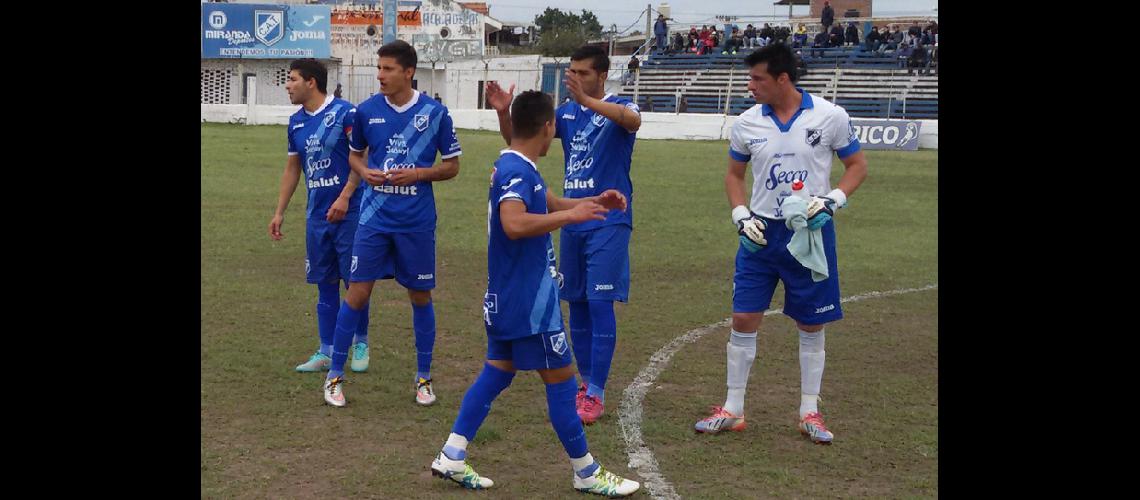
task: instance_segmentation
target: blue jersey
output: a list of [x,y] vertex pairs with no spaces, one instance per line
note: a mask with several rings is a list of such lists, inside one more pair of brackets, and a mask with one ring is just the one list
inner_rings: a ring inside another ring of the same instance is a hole
[[[367,167],[371,169],[427,168],[433,166],[438,151],[444,160],[462,154],[450,114],[442,104],[414,90],[410,102],[398,108],[391,105],[383,94],[377,94],[361,103],[357,108],[355,125],[352,131],[350,147],[355,151],[362,151],[368,147]],[[365,189],[359,223],[384,232],[418,232],[435,230],[437,218],[432,183],[424,181],[407,186],[380,185]]]
[[[308,189],[307,218],[323,220],[332,204],[340,195],[351,171],[348,162],[348,135],[351,131],[356,108],[349,102],[329,96],[315,113],[309,113],[303,107],[290,117],[287,129],[287,149],[290,156],[299,154]],[[354,220],[358,217],[363,183],[352,195],[346,215],[346,220]]]
[[[556,136],[561,138],[566,162],[563,195],[568,198],[582,198],[597,195],[608,189],[616,189],[627,197],[627,211],[615,210],[609,212],[603,222],[595,220],[564,226],[567,231],[583,231],[616,224],[624,224],[632,227],[633,200],[630,176],[630,164],[636,133],[631,132],[601,115],[572,101],[556,108]],[[603,101],[624,105],[633,112],[639,113],[638,106],[628,99],[607,94]]]
[[505,200],[516,199],[525,204],[527,213],[547,214],[546,187],[534,163],[518,152],[506,149],[496,162],[489,189],[488,238],[488,286],[484,301],[484,319],[489,337],[495,340],[509,340],[537,334],[562,330],[562,317],[557,293],[558,285],[555,257],[550,233],[514,240],[508,238],[501,225],[499,204]]

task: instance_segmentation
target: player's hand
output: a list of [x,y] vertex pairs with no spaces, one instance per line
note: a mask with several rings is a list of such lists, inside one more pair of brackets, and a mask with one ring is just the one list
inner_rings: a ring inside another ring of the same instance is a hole
[[838,203],[832,198],[825,196],[813,196],[808,204],[807,210],[808,224],[807,228],[810,230],[816,230],[822,227],[833,218]]
[[419,181],[420,175],[417,168],[399,168],[397,169],[392,169],[387,172],[388,178],[388,184],[399,186],[406,186],[414,184]]
[[281,227],[283,223],[283,216],[275,215],[272,219],[269,225],[269,234],[272,240],[278,241],[282,239],[283,235],[281,232]]
[[591,201],[584,201],[574,206],[569,212],[572,223],[580,223],[592,220],[605,220],[605,214],[608,210],[598,203]]
[[625,196],[619,191],[612,189],[608,189],[596,197],[596,202],[600,205],[610,210],[619,209],[624,212],[627,207],[627,201]]
[[348,199],[339,196],[332,204],[326,214],[326,220],[331,223],[335,223],[344,219],[348,209]]
[[587,101],[592,98],[583,91],[579,78],[574,73],[566,73],[565,78],[565,82],[567,89],[570,93],[573,100],[581,105],[586,105]]
[[376,186],[380,186],[386,183],[388,178],[386,172],[378,169],[370,169],[365,170],[364,174],[362,177],[369,185]]
[[508,111],[513,98],[513,93],[515,89],[515,85],[511,84],[509,91],[504,91],[500,86],[497,81],[489,81],[486,86],[486,98],[490,106],[498,112],[504,112]]
[[748,217],[741,218],[736,221],[740,241],[750,252],[755,252],[766,246],[767,242],[764,233],[767,227],[766,222],[761,218],[751,213]]

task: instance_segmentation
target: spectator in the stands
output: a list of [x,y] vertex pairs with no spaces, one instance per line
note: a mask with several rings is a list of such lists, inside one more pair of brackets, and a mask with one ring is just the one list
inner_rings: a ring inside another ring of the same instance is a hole
[[342,95],[342,87],[341,83],[338,82],[333,94],[335,98],[340,99]]
[[898,25],[893,25],[889,36],[885,38],[886,42],[886,46],[885,50],[892,50],[890,51],[898,50],[899,46],[903,44],[903,33],[899,29]]
[[805,24],[799,24],[794,37],[794,42],[793,47],[799,48],[807,45],[808,36]]
[[672,43],[672,52],[678,53],[683,51],[685,48],[685,37],[679,32],[674,35]]
[[698,55],[703,55],[709,52],[713,44],[710,32],[706,25],[700,33],[700,37],[698,41],[699,46],[698,49]]
[[738,28],[733,26],[731,35],[727,38],[724,49],[721,53],[723,54],[730,53],[735,55],[743,43],[743,37]]
[[923,31],[923,32],[920,38],[921,45],[928,46],[933,43],[933,37],[928,29]]
[[829,35],[829,47],[842,47],[844,43],[844,31],[842,27],[838,24],[832,26]]
[[821,23],[823,26],[823,31],[827,32],[833,23],[834,21],[834,11],[830,5],[829,1],[825,1],[821,16]]
[[876,26],[872,26],[871,31],[866,35],[864,51],[869,51],[876,52],[879,50],[881,43],[881,36]]
[[632,85],[636,80],[636,75],[639,69],[640,63],[639,59],[636,55],[632,55],[630,59],[627,66],[628,70],[625,80],[623,83],[627,85]]
[[806,63],[803,58],[801,50],[796,50],[796,67],[798,75],[797,80],[807,74],[807,67]]
[[721,45],[723,38],[723,34],[720,30],[719,32],[714,25],[710,30],[711,47],[717,47]]
[[772,42],[774,35],[774,31],[768,23],[764,23],[764,26],[760,29],[758,33],[758,37],[759,47],[763,47],[767,45]]
[[774,37],[773,41],[783,44],[787,44],[791,34],[790,28],[781,25],[774,28]]
[[653,29],[656,40],[656,48],[658,51],[665,52],[668,33],[668,28],[664,15],[659,15]]
[[912,74],[915,68],[919,68],[919,74],[923,74],[928,63],[926,49],[920,42],[912,50],[908,58],[908,74]]
[[826,31],[821,31],[815,35],[814,42],[812,46],[812,57],[822,57],[824,48],[828,47],[829,40],[829,36]]
[[848,47],[854,46],[859,44],[859,33],[856,27],[854,22],[849,22],[845,34],[845,46]]
[[757,31],[752,24],[748,24],[743,33],[744,47],[749,48],[753,48],[757,46],[755,39],[757,35]]
[[898,63],[898,68],[905,68],[910,57],[914,51],[914,47],[913,47],[908,44],[904,43],[900,45],[900,48],[896,52],[896,56]]
[[701,38],[699,33],[693,25],[688,33],[687,40],[687,50],[695,52],[698,50],[699,43]]

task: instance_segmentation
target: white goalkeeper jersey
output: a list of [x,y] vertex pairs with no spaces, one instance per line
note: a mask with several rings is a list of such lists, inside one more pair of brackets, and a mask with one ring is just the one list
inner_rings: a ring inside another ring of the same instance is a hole
[[800,108],[786,124],[780,123],[773,109],[764,103],[754,106],[740,115],[731,130],[729,156],[737,161],[750,162],[754,179],[749,207],[754,213],[770,219],[785,219],[781,207],[786,197],[791,195],[791,185],[796,180],[803,181],[808,194],[822,196],[831,191],[830,178],[833,153],[842,160],[859,151],[860,145],[848,114],[843,108],[797,88],[803,96]]

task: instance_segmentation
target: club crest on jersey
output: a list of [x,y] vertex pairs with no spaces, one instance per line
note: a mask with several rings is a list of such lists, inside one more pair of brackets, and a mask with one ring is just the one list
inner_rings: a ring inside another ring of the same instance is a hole
[[813,147],[817,146],[821,141],[822,137],[822,133],[821,129],[806,129],[806,143]]
[[324,127],[332,127],[335,122],[336,116],[335,112],[330,112],[325,115],[323,121]]
[[429,116],[424,114],[416,114],[414,118],[413,124],[416,129],[421,132],[425,131],[428,125],[429,120]]
[[561,332],[556,335],[551,336],[550,339],[552,345],[552,349],[559,355],[564,355],[566,351],[567,347],[565,332]]
[[255,10],[254,17],[255,32],[254,35],[256,39],[268,46],[273,45],[282,38],[284,34],[283,11],[277,10],[273,11],[263,10]]
[[604,126],[606,119],[606,117],[599,113],[598,113],[593,116],[591,120],[594,125],[598,127]]

